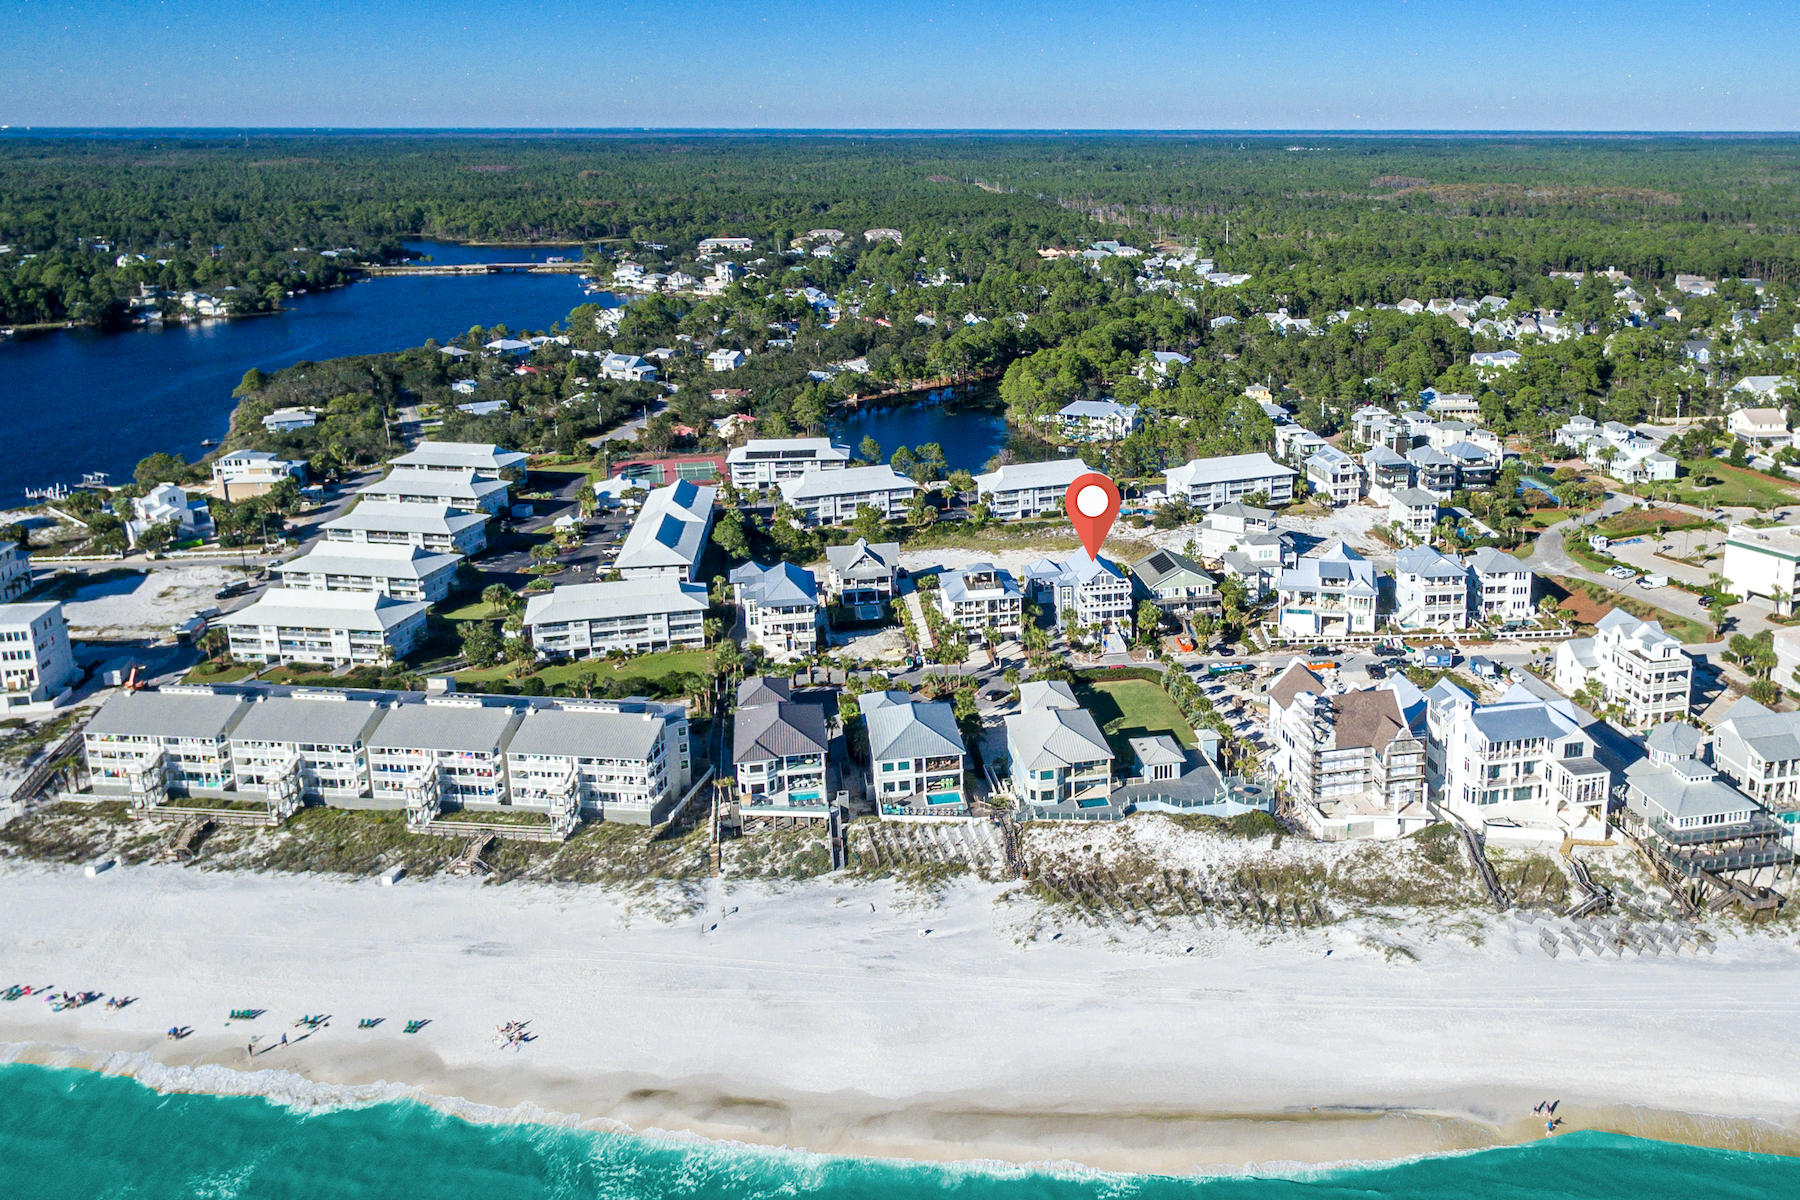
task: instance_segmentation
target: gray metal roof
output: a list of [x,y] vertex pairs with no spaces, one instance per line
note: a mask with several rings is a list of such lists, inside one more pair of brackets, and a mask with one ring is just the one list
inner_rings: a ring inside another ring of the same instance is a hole
[[145,690],[119,693],[108,699],[85,728],[89,734],[175,738],[216,738],[225,735],[243,715],[246,705],[240,697],[200,691],[171,690],[167,691]]
[[1131,565],[1133,577],[1153,589],[1168,581],[1185,575],[1197,582],[1217,583],[1214,577],[1190,557],[1168,550],[1158,550]]
[[1077,458],[1044,462],[1007,464],[994,471],[975,476],[978,492],[987,493],[1054,487],[1067,487],[1078,477],[1093,470],[1082,460]]
[[1727,816],[1755,812],[1760,806],[1713,773],[1711,769],[1690,759],[1666,766],[1645,759],[1632,764],[1624,771],[1634,807],[1671,820],[1708,816]]
[[390,465],[398,468],[465,469],[491,474],[513,467],[523,467],[529,458],[527,454],[503,449],[490,443],[441,442],[425,440],[409,453],[389,459]]
[[[1010,573],[986,562],[969,565],[961,569],[942,571],[938,577],[940,590],[953,603],[979,598],[988,598],[997,594],[1001,597],[1020,597],[1021,593]],[[970,576],[991,573],[994,580],[992,585],[983,584],[971,587]]]
[[349,512],[324,524],[323,529],[335,529],[451,535],[485,523],[488,519],[484,514],[460,512],[447,506],[365,499],[361,501]]
[[704,612],[708,607],[706,588],[703,584],[683,583],[672,577],[654,578],[556,586],[550,593],[533,595],[528,598],[523,622],[530,625],[642,615],[655,613]]
[[892,577],[898,563],[899,549],[898,543],[870,543],[859,537],[855,542],[847,545],[832,545],[825,548],[826,557],[830,565],[839,575],[854,579],[882,577]]
[[422,580],[460,562],[463,556],[459,554],[434,552],[409,544],[340,542],[327,540],[318,542],[307,553],[271,568],[281,574],[310,574],[349,575]]
[[384,478],[361,489],[358,494],[372,498],[387,496],[430,496],[469,501],[478,500],[509,488],[505,482],[479,476],[472,471],[460,471],[396,468]]
[[1093,716],[1084,709],[1037,707],[1005,718],[1007,741],[1013,756],[1013,770],[1040,770],[1112,759],[1112,753]]
[[452,703],[403,703],[392,708],[368,740],[370,748],[413,749],[484,754],[498,750],[522,710],[511,706]]
[[399,600],[375,592],[331,591],[282,587],[268,590],[257,601],[218,620],[225,627],[297,627],[343,629],[367,632],[384,632],[423,616],[429,607],[423,602]]
[[287,695],[264,695],[247,705],[247,710],[232,732],[232,740],[334,745],[350,745],[361,740],[385,711],[374,702],[350,697],[341,692],[322,691]]
[[951,704],[944,702],[924,702],[907,700],[882,706],[871,711],[865,705],[864,716],[873,761],[966,753]]
[[639,761],[649,759],[664,731],[665,722],[659,714],[640,712],[621,712],[576,708],[544,708],[527,712],[507,746],[509,755],[543,755]]
[[774,677],[760,676],[745,679],[739,684],[736,701],[739,708],[762,704],[769,704],[792,699],[792,686],[789,680]]

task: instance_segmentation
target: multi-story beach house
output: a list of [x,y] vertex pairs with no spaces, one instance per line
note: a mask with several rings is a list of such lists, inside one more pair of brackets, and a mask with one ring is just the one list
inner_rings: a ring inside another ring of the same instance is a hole
[[54,602],[31,602],[0,605],[0,690],[7,708],[35,706],[57,701],[78,677],[61,603]]
[[869,792],[882,819],[968,816],[969,810],[963,782],[966,749],[950,703],[918,701],[900,691],[866,693],[858,699],[869,745],[870,761]]
[[282,458],[272,452],[249,449],[240,449],[221,456],[214,460],[212,467],[215,494],[228,501],[260,495],[284,480],[305,481],[307,465],[302,461]]
[[1723,775],[1745,793],[1789,825],[1790,829],[1800,826],[1800,712],[1776,712],[1747,697],[1738,700],[1725,711],[1714,727],[1713,761]]
[[165,482],[155,485],[143,496],[132,502],[134,517],[126,522],[127,533],[134,543],[151,527],[167,525],[173,528],[176,538],[182,540],[211,538],[215,532],[215,525],[206,501],[174,484]]
[[1060,681],[1030,681],[1020,685],[1020,711],[1004,719],[1006,745],[1015,795],[1030,808],[1042,808],[1071,803],[1078,808],[1107,805],[1112,788],[1112,752],[1093,715],[1081,708],[1068,684]]
[[1083,551],[1063,560],[1040,559],[1026,567],[1024,573],[1036,600],[1049,604],[1058,627],[1063,627],[1070,612],[1078,625],[1098,628],[1106,632],[1125,632],[1132,628],[1134,613],[1131,582],[1112,561],[1104,557],[1090,558]]
[[752,439],[728,452],[727,463],[732,484],[740,488],[757,489],[774,486],[784,479],[796,478],[809,472],[847,469],[851,454],[849,450],[822,438]]
[[1167,613],[1217,615],[1223,610],[1217,579],[1193,560],[1174,551],[1158,550],[1131,565],[1131,572],[1134,595],[1141,599],[1150,599]]
[[[1622,823],[1640,846],[1678,876],[1689,879],[1773,868],[1776,873],[1794,864],[1793,826],[1769,812],[1704,761],[1703,735],[1691,726],[1679,725],[1681,736],[1661,738],[1665,725],[1653,730],[1645,742],[1646,757],[1626,767]],[[1698,745],[1694,753],[1681,753],[1691,744]]]
[[1406,458],[1413,468],[1416,487],[1431,494],[1440,500],[1448,500],[1457,487],[1459,479],[1457,462],[1442,452],[1427,446],[1419,446],[1408,452]]
[[170,796],[221,792],[234,782],[230,735],[247,709],[247,702],[238,695],[215,695],[210,689],[173,687],[155,691],[120,691],[111,696],[82,731],[92,790],[97,794],[127,796],[140,807],[161,804]]
[[8,541],[0,545],[0,603],[11,603],[30,590],[32,584],[31,551],[17,542]]
[[745,645],[759,648],[778,661],[815,652],[824,615],[816,581],[811,572],[785,561],[764,567],[751,561],[732,570],[729,576],[735,602],[743,616]]
[[939,575],[935,602],[946,618],[969,633],[978,637],[991,627],[997,628],[1003,638],[1017,638],[1022,634],[1023,594],[1009,572],[983,561],[958,569],[942,571]]
[[509,807],[546,811],[555,827],[566,831],[580,818],[639,825],[658,825],[669,817],[690,788],[692,764],[687,713],[683,706],[635,699],[614,701],[564,701],[552,707],[530,707],[505,740],[505,775]]
[[1080,458],[1046,462],[1006,464],[991,472],[975,476],[978,499],[987,505],[992,516],[1004,520],[1034,517],[1047,513],[1063,513],[1066,491],[1076,478],[1092,471]]
[[620,548],[613,567],[627,580],[669,579],[692,582],[705,549],[713,520],[717,488],[682,479],[649,492]]
[[306,554],[273,567],[286,589],[373,592],[399,599],[438,603],[449,594],[462,559],[459,554],[434,552],[406,544],[339,543],[328,540],[317,542]]
[[772,678],[747,679],[739,688],[733,727],[733,759],[736,798],[743,816],[829,817],[830,795],[828,772],[829,733],[824,708],[819,704],[793,700],[790,682]]
[[1209,561],[1223,560],[1227,555],[1238,554],[1259,565],[1278,569],[1297,561],[1291,537],[1278,528],[1273,511],[1232,502],[1207,513],[1201,523],[1198,549],[1201,557]]
[[1437,495],[1421,488],[1403,487],[1390,492],[1388,500],[1389,523],[1399,526],[1403,532],[1421,540],[1429,539],[1437,520],[1441,502]]
[[436,508],[448,507],[460,512],[496,515],[506,506],[510,485],[505,481],[481,475],[470,469],[452,470],[413,468],[394,468],[383,478],[360,489],[358,495],[363,501],[424,505]]
[[1481,547],[1464,559],[1470,573],[1470,608],[1473,619],[1488,622],[1529,621],[1536,615],[1533,605],[1534,573],[1518,559],[1491,547]]
[[826,546],[827,569],[826,591],[851,619],[857,621],[878,620],[884,616],[895,594],[897,584],[899,548],[898,543],[870,543],[865,539],[859,538],[851,544]]
[[550,593],[531,595],[527,600],[523,623],[540,657],[583,658],[617,649],[636,654],[683,647],[702,648],[705,644],[704,620],[708,605],[706,586],[666,577],[556,586]]
[[1418,830],[1434,819],[1427,809],[1425,787],[1424,700],[1404,679],[1380,688],[1333,692],[1297,658],[1268,689],[1268,734],[1271,747],[1270,775],[1281,780],[1304,829],[1322,840],[1399,837]]
[[323,524],[326,542],[416,546],[435,553],[474,555],[485,549],[487,516],[481,513],[466,513],[448,506],[370,501],[363,500],[347,513]]
[[870,506],[888,520],[903,514],[919,486],[896,472],[890,466],[878,465],[810,473],[780,481],[778,485],[784,502],[796,510],[805,524],[842,524],[854,518],[861,507]]
[[1420,546],[1399,551],[1396,557],[1395,578],[1395,611],[1391,623],[1403,630],[1459,630],[1468,626],[1470,595],[1469,571],[1460,563],[1428,547]]
[[1285,505],[1293,499],[1296,471],[1276,462],[1263,452],[1192,460],[1183,466],[1171,469],[1165,475],[1166,494],[1172,500],[1183,500],[1192,508],[1209,510],[1259,494],[1268,504]]
[[1413,466],[1405,457],[1388,446],[1377,444],[1363,454],[1362,463],[1368,482],[1368,496],[1377,503],[1389,503],[1395,491],[1412,487]]
[[1597,759],[1597,748],[1580,710],[1565,700],[1545,700],[1516,684],[1493,704],[1479,704],[1472,695],[1445,680],[1427,692],[1427,780],[1432,804],[1477,829],[1489,823],[1559,841],[1566,836],[1605,836],[1612,773]]
[[321,591],[287,587],[270,589],[251,604],[217,620],[227,631],[230,656],[246,662],[319,664],[340,667],[396,661],[408,654],[425,632],[427,606],[424,602],[399,600],[374,591]]
[[308,799],[353,809],[370,804],[367,740],[387,710],[376,700],[341,691],[306,688],[289,694],[265,693],[254,696],[231,731],[229,740],[234,788],[240,795],[265,797],[274,811],[290,811]]
[[421,442],[411,452],[387,460],[392,468],[410,470],[437,471],[455,475],[472,473],[479,477],[498,480],[507,471],[525,471],[529,457],[526,453],[505,450],[491,443],[445,442],[426,440]]
[[1657,622],[1644,622],[1616,608],[1597,622],[1595,637],[1567,640],[1556,648],[1555,685],[1566,694],[1577,697],[1590,682],[1597,686],[1602,703],[1619,706],[1624,723],[1644,728],[1668,720],[1686,720],[1691,702],[1693,662],[1678,640],[1665,632]]
[[1374,632],[1379,592],[1375,567],[1340,540],[1325,548],[1319,556],[1306,558],[1283,571],[1275,583],[1279,603],[1278,624],[1283,635],[1292,638],[1320,638]]
[[1364,478],[1362,470],[1350,455],[1330,445],[1324,445],[1304,460],[1305,475],[1312,491],[1334,507],[1341,507],[1356,503],[1362,498]]

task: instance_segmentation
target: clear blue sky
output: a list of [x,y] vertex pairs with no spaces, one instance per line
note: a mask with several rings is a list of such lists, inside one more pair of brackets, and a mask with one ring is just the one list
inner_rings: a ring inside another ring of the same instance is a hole
[[0,0],[0,125],[139,126],[1389,129],[1800,130],[1800,1],[1754,0],[1709,4],[1672,0],[1559,2],[1462,0],[1008,1],[831,0],[827,2],[647,0],[410,0],[262,3],[239,0]]

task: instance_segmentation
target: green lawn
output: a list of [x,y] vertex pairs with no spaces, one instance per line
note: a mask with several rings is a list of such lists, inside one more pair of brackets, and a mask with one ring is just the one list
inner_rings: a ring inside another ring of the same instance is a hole
[[1745,506],[1766,510],[1800,502],[1792,483],[1760,472],[1709,459],[1682,460],[1681,467],[1690,473],[1699,468],[1719,474],[1722,482],[1710,487],[1698,488],[1686,477],[1674,481],[1672,494],[1668,483],[1641,486],[1637,491],[1651,490],[1659,498],[1665,497],[1699,506]]
[[476,620],[500,621],[506,615],[505,611],[491,607],[478,595],[474,595],[456,607],[440,610],[437,615],[445,620],[457,622]]
[[[711,651],[671,650],[637,657],[617,666],[598,659],[554,664],[542,667],[534,674],[548,687],[574,682],[590,676],[599,681],[614,680],[660,680],[672,675],[685,674],[706,675],[710,672],[713,655]],[[456,674],[459,686],[478,689],[500,680],[517,684],[511,665],[504,664],[494,667],[468,669]]]
[[231,682],[244,679],[255,673],[256,667],[250,664],[234,663],[228,664],[203,661],[190,670],[182,679],[183,683],[198,684]]
[[1196,745],[1193,731],[1175,703],[1159,685],[1141,678],[1078,683],[1078,697],[1102,727],[1117,756],[1129,755],[1128,738],[1169,732],[1186,748]]

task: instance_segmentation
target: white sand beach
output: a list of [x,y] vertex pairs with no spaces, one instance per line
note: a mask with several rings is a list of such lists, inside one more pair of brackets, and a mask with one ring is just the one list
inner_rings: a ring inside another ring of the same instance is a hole
[[[159,1087],[235,1091],[331,1096],[462,1098],[493,1114],[682,1133],[839,1153],[1084,1164],[1099,1168],[1172,1172],[1286,1162],[1366,1161],[1540,1137],[1534,1102],[1558,1096],[1568,1125],[1791,1153],[1800,1150],[1799,953],[1792,933],[1725,938],[1714,956],[1548,959],[1526,923],[1486,917],[1477,938],[1409,936],[1417,962],[1388,962],[1356,927],[1270,938],[1229,932],[1105,934],[1074,923],[1062,928],[1005,885],[967,883],[935,901],[890,885],[712,886],[701,911],[668,920],[602,889],[445,880],[377,882],[141,866],[84,878],[77,869],[1,864],[0,986],[24,982],[142,997],[127,1009],[55,1013],[35,998],[0,1004],[0,1038],[13,1058],[132,1071]],[[276,1043],[300,1014],[332,1013],[330,1027],[246,1062],[246,1042]],[[518,1052],[496,1048],[494,1026],[525,1018],[538,1038]],[[231,1008],[266,1008],[260,1020],[226,1024]],[[172,1024],[195,1028],[184,1042],[163,1036]],[[431,1021],[418,1035],[401,1032],[410,1017]]]

